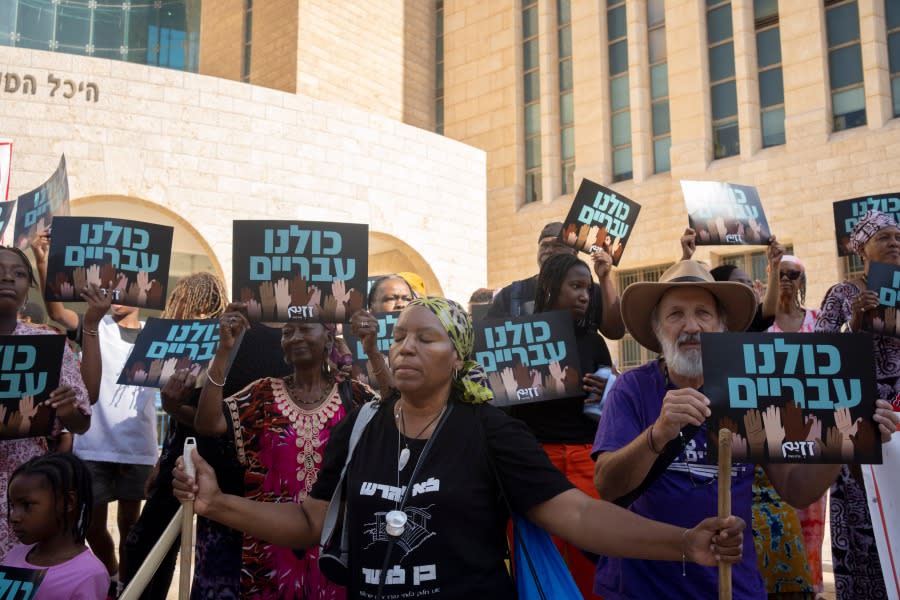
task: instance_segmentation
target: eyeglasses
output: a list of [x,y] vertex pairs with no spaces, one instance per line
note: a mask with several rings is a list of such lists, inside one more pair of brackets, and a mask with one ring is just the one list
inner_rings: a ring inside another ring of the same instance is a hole
[[781,270],[779,274],[779,279],[785,278],[785,277],[791,281],[797,280],[803,275],[803,271],[797,270]]

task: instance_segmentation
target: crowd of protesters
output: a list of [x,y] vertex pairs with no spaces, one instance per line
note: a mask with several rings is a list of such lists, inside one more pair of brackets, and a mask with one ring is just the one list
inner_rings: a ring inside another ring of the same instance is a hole
[[[116,383],[143,325],[136,307],[115,305],[107,287],[88,283],[79,292],[86,305],[82,315],[54,301],[46,304],[49,326],[28,297],[29,289],[46,285],[48,230],[31,239],[34,261],[17,248],[0,247],[0,330],[4,335],[65,334],[68,339],[58,385],[45,402],[56,413],[50,437],[24,436],[39,407],[24,397],[17,413],[0,415],[0,497],[9,518],[0,520],[0,566],[46,571],[36,598],[116,598],[138,572],[182,502],[192,500],[198,519],[191,597],[325,600],[351,598],[514,598],[508,521],[515,513],[551,534],[575,587],[571,597],[622,599],[716,597],[719,564],[731,565],[734,599],[816,599],[823,592],[822,559],[826,500],[830,488],[832,560],[838,599],[887,598],[859,464],[750,464],[737,459],[732,470],[732,516],[717,517],[716,466],[707,464],[709,400],[704,394],[700,334],[715,332],[857,332],[880,301],[865,279],[873,262],[900,265],[900,228],[890,215],[870,210],[852,230],[851,245],[864,264],[864,275],[831,286],[820,309],[805,306],[808,274],[802,259],[790,254],[772,237],[767,246],[767,278],[762,284],[732,264],[710,267],[693,259],[697,234],[688,228],[681,237],[682,257],[655,282],[637,282],[618,292],[609,253],[595,247],[585,262],[562,240],[563,223],[549,223],[538,233],[538,273],[496,291],[477,289],[467,310],[455,301],[429,295],[416,273],[385,274],[372,281],[365,309],[350,315],[346,326],[368,355],[368,372],[356,373],[340,325],[316,322],[253,323],[245,303],[229,302],[225,284],[210,272],[185,276],[171,292],[162,319],[218,319],[220,343],[206,370],[177,369],[161,389]],[[558,310],[571,316],[579,363],[553,374],[562,393],[556,399],[502,409],[492,405],[496,383],[473,358],[473,312],[488,318],[513,317]],[[883,443],[890,441],[900,422],[889,401],[900,394],[900,338],[871,335],[877,392],[871,424]],[[616,371],[606,343],[627,334],[657,358],[618,375],[608,391],[603,369]],[[165,599],[172,582],[178,544],[169,549],[140,597]],[[399,311],[388,353],[378,351],[376,312]],[[197,436],[196,473],[189,476],[179,455],[186,437]],[[157,450],[156,394],[170,422],[161,452]],[[118,554],[107,525],[109,503],[117,502]],[[335,539],[346,569],[334,568],[329,541]],[[856,423],[840,429],[846,443],[857,434]]]

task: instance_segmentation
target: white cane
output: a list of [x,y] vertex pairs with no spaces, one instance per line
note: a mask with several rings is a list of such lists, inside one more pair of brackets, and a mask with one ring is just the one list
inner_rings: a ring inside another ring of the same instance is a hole
[[[179,600],[188,600],[190,595],[192,576],[191,572],[193,547],[193,526],[194,514],[193,501],[186,501],[182,505],[180,564],[179,591]],[[185,472],[192,478],[196,477],[196,473],[192,458],[192,452],[196,447],[196,441],[194,437],[188,437],[185,441],[183,449],[183,457]]]

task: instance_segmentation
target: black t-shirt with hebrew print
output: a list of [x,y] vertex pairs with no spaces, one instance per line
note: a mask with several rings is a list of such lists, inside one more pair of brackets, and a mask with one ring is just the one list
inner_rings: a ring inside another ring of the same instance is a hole
[[[412,598],[442,599],[467,598],[515,599],[516,594],[505,565],[507,543],[505,534],[508,512],[486,454],[485,439],[514,511],[522,513],[574,486],[550,463],[533,434],[519,421],[490,405],[474,406],[457,402],[423,461],[406,504],[408,520],[404,534],[394,546],[382,595],[385,600]],[[350,530],[350,580],[348,598],[375,599],[388,541],[384,526],[384,514],[396,508],[425,445],[425,440],[409,440],[411,457],[398,478],[398,455],[405,442],[398,438],[392,401],[387,401],[369,423],[357,446],[350,468],[346,495]],[[350,433],[356,417],[356,411],[333,430],[319,477],[310,495],[321,500],[330,500],[345,460]]]

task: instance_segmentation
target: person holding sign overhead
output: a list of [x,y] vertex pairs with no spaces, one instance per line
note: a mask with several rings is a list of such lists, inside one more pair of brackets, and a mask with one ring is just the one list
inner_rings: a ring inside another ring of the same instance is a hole
[[[30,262],[21,250],[11,247],[0,247],[0,335],[53,335],[59,332],[47,326],[26,324],[17,320],[18,312],[26,302],[29,289],[37,285]],[[10,474],[17,468],[32,458],[43,454],[48,450],[43,437],[28,437],[30,422],[37,410],[32,399],[24,396],[19,403],[19,411],[7,411],[6,406],[0,406],[0,421],[3,437],[16,439],[0,439],[0,507],[7,507],[7,492]],[[64,350],[58,389],[52,391],[46,403],[56,411],[52,432],[55,436],[64,428],[75,433],[82,433],[90,427],[92,410],[74,353],[66,346]],[[0,518],[0,559],[17,540],[10,530],[7,518]]]
[[[594,374],[598,367],[611,365],[611,358],[604,340],[587,322],[587,316],[593,311],[591,290],[592,278],[588,265],[572,254],[557,254],[548,258],[543,264],[538,276],[535,300],[535,314],[553,310],[569,310],[575,327],[575,337],[580,363],[580,370],[572,373],[568,367],[562,373],[556,366],[559,387],[566,388],[563,381],[572,377],[581,383],[579,394],[535,403],[512,406],[511,415],[524,421],[537,438],[553,464],[579,489],[590,496],[597,497],[594,481],[594,464],[590,455],[597,424],[596,420],[585,415],[586,402],[598,403],[603,395],[606,379]],[[578,586],[585,598],[592,598],[594,565],[575,547],[557,538],[556,543]]]
[[[267,377],[254,381],[230,397],[223,398],[222,390],[228,377],[226,366],[238,337],[249,326],[244,304],[233,303],[220,318],[220,338],[216,353],[209,366],[194,420],[195,429],[199,435],[227,437],[236,450],[230,461],[244,468],[244,498],[265,503],[304,503],[317,479],[324,452],[335,427],[353,408],[373,398],[374,394],[368,387],[356,381],[338,382],[330,360],[334,343],[334,325],[308,321],[285,323],[282,328],[281,345],[284,361],[292,367],[291,373],[283,377]],[[242,549],[240,586],[242,598],[304,598],[319,600],[344,600],[346,590],[323,579],[317,564],[318,552],[314,549],[298,556],[289,548],[278,547],[257,536],[245,534]],[[313,596],[307,596],[305,590],[316,590]]]
[[[594,270],[598,278],[597,284],[591,286],[592,303],[592,312],[586,316],[592,327],[610,339],[620,339],[625,333],[619,309],[619,297],[611,273],[612,257],[604,250],[598,249],[591,253]],[[502,289],[494,296],[486,317],[495,318],[533,314],[538,274],[527,279],[515,281]],[[576,249],[559,239],[563,229],[563,222],[552,222],[545,225],[539,235],[537,260],[539,269],[549,257],[558,254],[577,255]]]
[[[887,594],[872,527],[871,515],[859,465],[844,465],[831,490],[831,517],[832,560],[838,599],[846,600],[867,597],[885,598]],[[863,216],[852,230],[850,243],[853,250],[862,260],[864,265],[864,275],[833,285],[826,294],[816,324],[816,332],[856,332],[864,329],[864,323],[879,305],[878,293],[867,290],[867,275],[872,262],[900,265],[900,227],[891,215],[872,209]],[[879,397],[894,400],[900,396],[900,339],[885,335],[871,334]],[[857,426],[848,422],[846,435],[855,435]]]
[[[753,319],[757,302],[752,290],[742,283],[715,281],[703,265],[695,261],[680,261],[665,271],[658,282],[632,283],[623,294],[623,318],[631,335],[644,347],[661,354],[660,358],[622,374],[609,394],[595,442],[598,490],[602,498],[616,499],[639,515],[682,526],[717,511],[716,465],[705,465],[708,437],[706,426],[710,401],[702,392],[704,380],[700,333],[744,331]],[[602,557],[598,564],[595,590],[608,600],[659,598],[715,598],[718,586],[718,569],[676,564]],[[805,506],[818,499],[837,476],[841,465],[823,464],[767,464],[764,470],[778,493],[793,506]],[[734,600],[763,600],[768,596],[757,566],[752,536],[745,536],[742,560],[732,567]],[[753,464],[736,462],[732,469],[731,495],[735,515],[750,522]],[[874,418],[883,441],[889,441],[900,418],[884,400],[877,400]]]
[[[690,560],[709,565],[740,560],[743,524],[738,518],[709,518],[690,530],[652,522],[579,492],[552,464],[524,424],[487,403],[493,398],[482,368],[471,358],[474,334],[470,318],[460,305],[440,297],[416,298],[400,315],[390,352],[390,363],[398,393],[378,404],[366,406],[369,420],[356,445],[345,481],[349,544],[348,598],[459,598],[513,600],[517,595],[506,564],[508,505],[545,529],[573,543],[599,553],[675,561]],[[181,501],[193,500],[195,512],[285,548],[312,548],[319,544],[330,499],[340,484],[353,428],[363,411],[358,409],[332,431],[317,482],[303,502],[264,503],[220,492],[213,469],[194,451],[195,478],[188,476],[181,463],[175,472],[175,492]]]

